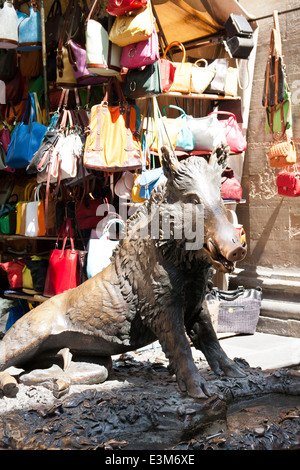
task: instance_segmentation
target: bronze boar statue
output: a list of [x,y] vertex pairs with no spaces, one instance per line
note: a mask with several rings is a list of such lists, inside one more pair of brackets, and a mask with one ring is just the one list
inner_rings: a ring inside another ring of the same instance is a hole
[[[73,356],[108,357],[137,349],[158,340],[175,374],[180,390],[195,398],[205,398],[209,392],[194,363],[187,334],[195,347],[203,352],[212,370],[217,374],[238,377],[245,376],[235,362],[229,359],[221,347],[213,328],[204,301],[212,265],[223,272],[232,272],[236,263],[246,256],[246,246],[241,243],[238,232],[228,219],[220,193],[222,173],[228,150],[228,146],[222,145],[213,151],[208,161],[204,158],[193,156],[181,161],[166,147],[162,147],[162,164],[166,180],[152,192],[150,199],[140,206],[127,222],[126,235],[122,238],[111,259],[111,264],[101,272],[77,287],[49,299],[26,314],[9,329],[0,343],[0,371],[12,366],[20,367],[36,357],[68,348]],[[156,220],[158,229],[151,234],[150,227]]]

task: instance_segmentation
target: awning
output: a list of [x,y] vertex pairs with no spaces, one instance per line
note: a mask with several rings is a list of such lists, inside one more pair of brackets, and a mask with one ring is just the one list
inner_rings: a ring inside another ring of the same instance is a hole
[[235,0],[152,0],[152,4],[154,8],[157,18],[168,44],[175,40],[184,43],[200,39],[206,36],[215,34],[224,29],[224,24],[229,17],[231,13],[243,15],[248,19],[254,18]]

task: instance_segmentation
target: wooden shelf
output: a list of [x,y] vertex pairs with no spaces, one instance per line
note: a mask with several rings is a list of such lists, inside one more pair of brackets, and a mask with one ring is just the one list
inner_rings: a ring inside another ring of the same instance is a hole
[[1,239],[10,240],[16,240],[20,239],[31,240],[56,240],[57,238],[57,236],[40,236],[32,237],[21,235],[11,234],[13,235],[0,234],[0,241]]
[[206,100],[218,100],[222,101],[227,100],[240,101],[242,97],[238,96],[234,97],[225,95],[226,96],[214,94],[203,94],[189,93],[171,92],[167,92],[169,93],[165,93],[158,95],[161,96],[167,96],[179,98],[201,99]]
[[8,298],[13,298],[27,300],[31,302],[36,302],[41,303],[49,299],[47,298],[49,297],[45,297],[41,294],[36,294],[32,295],[24,293],[22,291],[14,293],[6,293],[4,290],[4,296]]

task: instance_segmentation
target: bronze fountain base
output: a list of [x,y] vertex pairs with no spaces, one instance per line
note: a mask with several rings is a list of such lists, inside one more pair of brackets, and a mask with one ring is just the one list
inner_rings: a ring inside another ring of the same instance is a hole
[[186,451],[211,450],[257,450],[300,449],[300,372],[286,369],[265,371],[251,368],[244,360],[234,359],[248,374],[245,378],[218,377],[208,368],[200,365],[200,373],[208,382],[212,397],[205,399],[194,399],[179,392],[175,378],[163,363],[136,360],[131,354],[125,354],[114,360],[111,374],[104,384],[86,386],[81,392],[71,393],[54,400],[53,404],[35,409],[10,411],[1,416],[0,437],[0,448],[26,450],[93,449],[160,450]]

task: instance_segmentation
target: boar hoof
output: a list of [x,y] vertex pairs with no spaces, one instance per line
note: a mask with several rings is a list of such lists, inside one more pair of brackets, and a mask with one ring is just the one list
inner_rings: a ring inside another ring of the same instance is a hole
[[197,375],[189,377],[190,378],[186,379],[182,377],[177,377],[177,381],[181,392],[186,393],[191,397],[194,398],[207,399],[210,395],[206,387],[205,381],[201,379],[201,378],[197,373]]

